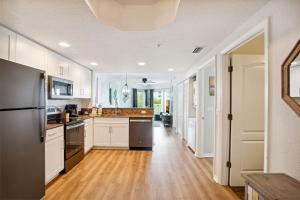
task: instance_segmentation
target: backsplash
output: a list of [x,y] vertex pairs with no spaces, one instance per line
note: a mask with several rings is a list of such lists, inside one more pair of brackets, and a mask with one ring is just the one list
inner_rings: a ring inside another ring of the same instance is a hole
[[77,104],[78,106],[78,110],[82,108],[86,108],[90,106],[90,104],[91,100],[89,99],[77,99],[61,100],[52,100],[48,99],[47,102],[47,106],[53,106],[62,107],[64,110],[64,108],[66,104]]
[[[117,110],[119,115],[153,115],[154,113],[154,109],[152,108],[118,108]],[[116,108],[103,108],[102,113],[104,115],[111,115],[115,114],[116,110]]]

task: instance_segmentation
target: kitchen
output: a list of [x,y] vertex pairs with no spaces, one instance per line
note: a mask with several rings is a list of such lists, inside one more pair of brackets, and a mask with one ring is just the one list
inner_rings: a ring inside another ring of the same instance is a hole
[[[60,173],[66,173],[79,163],[92,149],[133,149],[152,150],[152,128],[153,108],[120,108],[112,106],[108,108],[91,107],[93,74],[91,70],[48,49],[2,26],[0,30],[1,42],[8,46],[2,46],[0,65],[1,69],[1,93],[5,94],[1,99],[1,126],[4,133],[12,132],[8,135],[1,135],[1,142],[8,144],[1,146],[1,152],[11,152],[4,157],[8,165],[1,165],[2,172],[9,175],[0,180],[8,183],[4,189],[5,193],[0,195],[15,197],[36,194],[40,199],[45,193],[44,186],[58,177]],[[20,137],[18,143],[10,141],[24,132],[37,132],[42,129],[42,134],[34,136],[40,140],[27,141],[26,145],[33,150],[25,154],[12,150],[13,146],[24,146],[25,139]],[[35,192],[28,183],[29,177],[35,177],[38,183]],[[21,164],[13,170],[8,167],[15,163],[7,157],[13,157]],[[24,163],[28,163],[26,169],[30,169],[30,173],[18,176],[24,169]],[[23,189],[17,189],[20,185],[14,185],[10,180],[19,181]],[[11,118],[19,127],[11,127]],[[23,120],[32,115],[32,122]],[[45,149],[36,150],[44,143]],[[36,162],[27,162],[35,157]],[[21,132],[20,127],[24,127]],[[39,168],[44,166],[44,170]]]
[[82,0],[0,0],[0,200],[31,199],[63,200],[68,199],[215,199],[300,199],[299,135],[300,97],[298,76],[300,45],[299,36],[300,2],[296,0],[226,0],[220,1],[200,0]]

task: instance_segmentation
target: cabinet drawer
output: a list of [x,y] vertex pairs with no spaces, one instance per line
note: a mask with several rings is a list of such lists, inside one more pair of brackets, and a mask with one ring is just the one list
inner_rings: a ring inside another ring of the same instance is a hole
[[64,135],[64,127],[62,126],[57,128],[51,129],[46,131],[46,141],[49,141],[50,140]]
[[96,124],[100,123],[111,124],[129,124],[129,118],[94,118],[94,123]]

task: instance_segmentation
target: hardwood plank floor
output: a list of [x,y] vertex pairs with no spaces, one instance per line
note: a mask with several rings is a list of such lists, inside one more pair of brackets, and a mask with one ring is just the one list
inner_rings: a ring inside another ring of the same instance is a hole
[[166,129],[159,127],[154,127],[154,141],[155,143],[153,151],[103,150],[93,150],[86,156],[84,160],[68,173],[61,176],[47,188],[45,199],[50,200],[70,199],[91,200],[107,199],[112,200],[151,200],[165,200],[182,199],[197,200],[202,199],[204,200],[213,199],[227,200],[239,198],[227,187],[220,186],[212,181],[212,160],[195,158],[180,140],[172,133],[171,129]]

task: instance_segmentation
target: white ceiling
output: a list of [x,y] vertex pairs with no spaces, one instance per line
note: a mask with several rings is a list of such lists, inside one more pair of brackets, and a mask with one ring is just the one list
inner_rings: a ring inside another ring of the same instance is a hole
[[[97,68],[105,72],[164,73],[171,67],[177,72],[184,72],[197,60],[219,43],[236,28],[246,20],[269,0],[181,0],[178,11],[177,18],[174,22],[159,30],[143,32],[124,32],[100,23],[91,12],[83,0],[0,0],[0,22],[10,28],[29,37],[46,46],[88,67],[90,62],[99,62]],[[205,47],[201,53],[196,55],[191,53],[196,46],[201,46]],[[57,45],[61,41],[67,41],[71,46],[70,48],[63,48]],[[147,66],[138,66],[137,63],[141,61],[147,62]],[[162,44],[158,49],[157,44]]]

